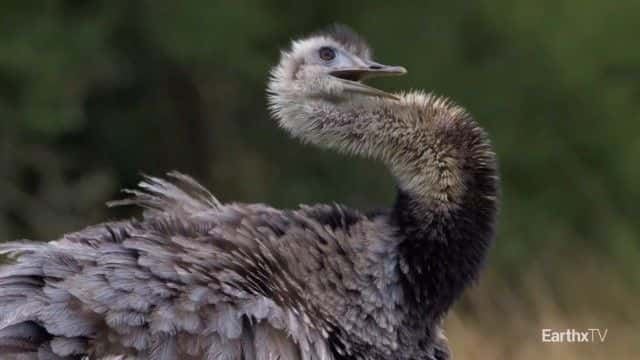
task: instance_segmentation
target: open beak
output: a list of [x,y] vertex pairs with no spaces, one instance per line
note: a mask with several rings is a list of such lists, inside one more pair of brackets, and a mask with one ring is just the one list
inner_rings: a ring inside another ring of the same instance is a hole
[[337,69],[330,72],[331,75],[341,80],[344,84],[346,91],[373,96],[384,97],[399,100],[397,96],[383,91],[367,85],[361,82],[362,80],[375,77],[390,76],[397,76],[406,74],[407,70],[401,66],[390,66],[372,62],[368,62],[362,66]]

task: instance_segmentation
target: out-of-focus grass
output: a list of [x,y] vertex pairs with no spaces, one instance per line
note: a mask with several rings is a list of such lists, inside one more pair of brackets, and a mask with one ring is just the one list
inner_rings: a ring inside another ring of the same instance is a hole
[[[568,360],[589,359],[640,359],[640,298],[638,290],[632,288],[613,269],[590,261],[587,265],[558,265],[562,271],[555,272],[551,269],[538,268],[515,283],[507,284],[502,273],[487,272],[480,284],[473,288],[449,316],[446,323],[447,332],[454,359],[472,360],[477,359],[549,360],[556,359]],[[568,329],[584,331],[590,328],[609,329],[605,341],[601,343],[598,339],[592,343],[543,343],[541,333],[544,328],[562,331]]]

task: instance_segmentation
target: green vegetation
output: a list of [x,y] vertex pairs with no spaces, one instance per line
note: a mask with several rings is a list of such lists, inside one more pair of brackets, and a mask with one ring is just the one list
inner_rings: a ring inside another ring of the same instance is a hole
[[[490,262],[492,284],[514,287],[512,297],[528,297],[522,279],[533,272],[547,283],[544,294],[559,296],[569,280],[555,277],[573,268],[576,278],[582,275],[573,265],[586,257],[597,262],[604,275],[587,282],[595,293],[613,280],[624,289],[640,287],[640,135],[640,47],[636,45],[640,10],[639,1],[554,0],[404,1],[318,1],[305,4],[294,0],[189,1],[5,0],[0,9],[0,239],[31,238],[45,241],[86,225],[131,213],[103,208],[104,201],[118,197],[118,188],[135,186],[141,172],[158,175],[175,168],[201,179],[222,201],[267,202],[284,208],[306,203],[338,201],[354,207],[369,208],[391,204],[394,194],[393,181],[382,166],[363,159],[351,159],[296,143],[276,127],[266,111],[264,90],[268,71],[290,39],[335,22],[346,23],[368,37],[380,61],[407,66],[409,76],[381,81],[381,87],[394,90],[418,88],[449,96],[467,108],[489,130],[499,156],[503,185],[503,199],[498,238]],[[592,311],[607,314],[615,309],[595,305]],[[475,312],[468,298],[459,311]]]

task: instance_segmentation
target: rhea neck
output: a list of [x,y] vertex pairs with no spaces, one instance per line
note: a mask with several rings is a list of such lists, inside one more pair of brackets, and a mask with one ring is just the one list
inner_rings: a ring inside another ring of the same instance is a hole
[[415,304],[416,316],[438,319],[460,295],[463,289],[475,279],[484,260],[492,239],[496,211],[497,181],[495,158],[485,133],[461,108],[441,98],[420,93],[410,93],[395,100],[356,96],[341,100],[305,97],[298,93],[281,94],[272,104],[276,117],[294,136],[319,145],[378,159],[386,163],[398,183],[398,196],[389,220],[391,225],[397,227],[401,240],[399,244],[400,268],[407,301]]

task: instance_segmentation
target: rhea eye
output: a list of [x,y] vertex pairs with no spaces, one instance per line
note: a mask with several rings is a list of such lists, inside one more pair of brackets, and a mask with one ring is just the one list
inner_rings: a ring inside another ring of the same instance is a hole
[[335,50],[329,47],[321,47],[318,52],[321,59],[325,61],[329,61],[333,60],[336,56]]

